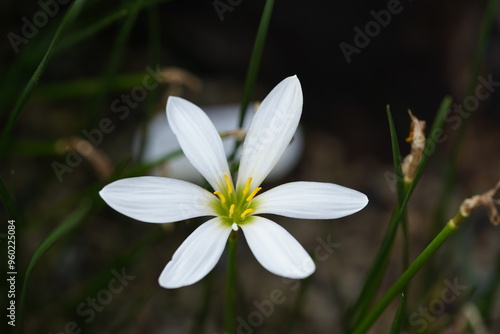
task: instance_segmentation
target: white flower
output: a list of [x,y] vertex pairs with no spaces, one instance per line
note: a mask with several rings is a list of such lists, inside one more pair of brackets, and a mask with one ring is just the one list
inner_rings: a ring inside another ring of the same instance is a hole
[[287,78],[277,85],[262,102],[253,119],[244,141],[236,184],[233,183],[220,136],[204,112],[195,105],[179,97],[170,97],[166,106],[168,120],[187,158],[216,191],[212,193],[194,184],[176,179],[157,177],[141,177],[119,180],[108,185],[101,190],[100,195],[112,208],[125,215],[144,222],[157,223],[173,222],[201,216],[210,216],[214,217],[200,226],[183,242],[159,277],[159,284],[166,288],[176,288],[192,284],[200,280],[212,270],[220,258],[231,231],[241,227],[251,250],[262,266],[274,274],[293,279],[305,278],[314,272],[316,265],[305,250],[285,229],[270,220],[256,215],[266,213],[306,219],[330,219],[342,217],[361,210],[369,201],[364,194],[335,184],[311,182],[294,182],[282,185],[261,193],[260,185],[276,164],[292,138],[300,119],[302,108],[302,93],[300,83],[296,75]]

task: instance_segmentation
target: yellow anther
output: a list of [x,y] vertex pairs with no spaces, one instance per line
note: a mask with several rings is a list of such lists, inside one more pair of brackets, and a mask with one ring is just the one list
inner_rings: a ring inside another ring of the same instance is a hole
[[246,199],[247,202],[250,202],[254,197],[254,196],[263,188],[259,187],[255,189]]
[[243,195],[246,195],[248,192],[249,191],[252,180],[252,177],[249,177],[247,181],[246,185],[243,191]]
[[224,203],[226,202],[226,199],[224,195],[220,192],[219,191],[215,191],[214,194],[218,196],[223,204]]
[[231,180],[227,174],[224,174],[224,178],[225,178],[228,185],[228,192],[230,195],[233,191],[232,181]]
[[244,219],[247,214],[254,212],[254,210],[249,208],[250,209],[246,209],[240,216],[241,219]]
[[230,207],[229,212],[229,217],[232,217],[233,213],[234,213],[235,205],[236,204],[232,204]]

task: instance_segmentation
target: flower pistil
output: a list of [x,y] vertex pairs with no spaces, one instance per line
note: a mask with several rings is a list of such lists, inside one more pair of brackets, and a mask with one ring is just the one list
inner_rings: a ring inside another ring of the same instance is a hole
[[220,190],[212,192],[218,197],[213,204],[216,211],[225,223],[232,226],[233,230],[237,230],[239,225],[248,223],[252,214],[255,210],[256,202],[252,200],[262,188],[258,187],[251,191],[252,176],[248,178],[244,188],[235,190],[231,178],[226,174],[224,174],[225,184]]

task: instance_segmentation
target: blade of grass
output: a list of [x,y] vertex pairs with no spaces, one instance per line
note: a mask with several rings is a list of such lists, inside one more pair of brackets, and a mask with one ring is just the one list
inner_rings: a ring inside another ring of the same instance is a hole
[[363,287],[359,296],[354,305],[349,312],[348,328],[352,329],[367,312],[373,301],[381,283],[387,268],[391,250],[395,239],[397,230],[399,223],[396,212],[401,208],[404,198],[404,192],[403,175],[401,165],[401,157],[395,128],[389,104],[386,109],[390,132],[393,157],[393,161],[397,193],[398,197],[398,202],[392,216],[380,248],[366,277]]
[[[17,57],[15,62],[9,65],[8,69],[2,75],[3,80],[0,84],[0,115],[6,110],[6,106],[12,103],[19,93],[18,86],[19,78],[24,78],[25,68],[30,68],[34,63],[33,58],[37,62],[44,54],[38,50],[45,49],[45,45],[51,41],[45,41],[45,36],[50,34],[52,30],[47,28],[47,32],[33,40],[23,49],[19,57]],[[64,50],[84,40],[93,36],[112,24],[126,16],[130,12],[126,4],[121,4],[114,12],[96,22],[90,22],[87,27],[81,29],[67,34],[55,48],[54,53]],[[171,1],[172,0],[144,0],[142,8],[146,8],[158,4]],[[92,5],[87,2],[86,10],[95,10]],[[100,6],[101,2],[96,2],[96,5]]]
[[[258,29],[256,38],[254,44],[246,77],[242,100],[240,107],[240,115],[238,127],[242,128],[249,102],[251,98],[260,66],[263,51],[268,32],[275,0],[267,0],[264,8]],[[229,158],[230,163],[233,164],[237,151],[241,145],[241,141],[237,141],[233,150]]]
[[235,231],[231,231],[231,233],[228,239],[228,253],[226,280],[226,286],[224,298],[224,328],[226,333],[231,334],[236,334],[235,304],[234,295],[236,283],[236,273],[235,269],[236,263],[235,256],[236,258],[236,253],[237,235]]
[[[148,18],[149,44],[149,57],[151,65],[160,64],[160,54],[161,42],[159,16],[157,6],[152,6],[147,10]],[[146,145],[149,122],[155,111],[155,104],[159,99],[160,91],[156,89],[151,92],[147,97],[145,104],[145,109],[146,111],[145,116],[141,121],[141,133],[138,153],[137,156],[139,160],[144,156],[144,149]]]
[[[442,179],[440,194],[436,202],[437,203],[432,226],[439,226],[438,223],[444,220],[446,210],[449,206],[451,197],[450,194],[456,182],[457,168],[458,163],[467,122],[468,118],[463,118],[459,126],[457,135],[452,140],[451,151],[449,159],[446,159],[447,163],[445,167],[446,171]],[[488,0],[476,50],[466,91],[466,96],[474,95],[474,89],[476,85],[476,81],[485,58],[485,54],[488,46],[489,37],[491,33],[496,11],[498,0]],[[438,232],[435,230],[430,233]]]
[[291,317],[290,318],[286,325],[286,327],[283,333],[293,333],[294,328],[301,318],[301,314],[304,307],[305,302],[305,298],[309,289],[311,285],[313,274],[301,281],[300,285],[300,289],[293,308]]
[[0,140],[0,160],[4,158],[13,128],[18,118],[32,91],[43,73],[45,68],[53,53],[64,31],[66,31],[75,20],[85,3],[85,0],[75,0],[64,16],[43,58],[26,86],[8,118],[7,123],[4,128]]
[[144,0],[139,0],[133,1],[131,0],[126,2],[130,4],[130,10],[118,34],[112,50],[112,52],[107,65],[102,79],[104,86],[99,95],[95,99],[93,105],[90,109],[85,127],[87,128],[91,126],[99,115],[99,110],[104,104],[105,99],[113,80],[124,53],[125,46],[140,9]]
[[401,329],[405,312],[404,313],[405,307],[405,302],[406,298],[404,293],[402,293],[398,305],[391,327],[391,329],[390,333],[393,334],[397,334],[401,333]]
[[351,333],[354,334],[361,334],[366,333],[375,321],[382,313],[397,295],[401,293],[401,292],[418,271],[423,267],[442,245],[458,228],[466,217],[462,216],[460,210],[445,226],[441,231],[429,244],[392,286],[369,313],[360,322]]
[[[18,323],[22,325],[23,314],[25,306],[27,289],[31,273],[35,265],[45,252],[70,231],[78,225],[88,213],[92,207],[91,203],[87,201],[82,201],[77,209],[57,227],[52,231],[50,235],[45,238],[37,248],[33,254],[28,265],[24,275],[24,279],[20,296],[20,310],[19,312]],[[20,331],[22,326],[18,326]]]
[[406,209],[407,204],[425,168],[430,157],[435,151],[437,143],[440,141],[443,134],[443,126],[451,106],[452,102],[452,97],[446,96],[441,103],[426,141],[421,160],[418,166],[413,179],[407,191],[401,206],[397,212],[397,220],[400,220]]
[[39,86],[33,94],[33,98],[36,98],[40,100],[52,99],[54,100],[69,99],[77,97],[86,97],[94,95],[97,95],[107,88],[108,92],[128,90],[138,85],[141,85],[144,77],[148,72],[142,72],[117,75],[109,81],[107,85],[103,82],[101,78],[84,79],[67,82],[56,83]]
[[194,317],[194,323],[192,328],[190,331],[191,334],[197,334],[205,332],[205,324],[207,320],[209,314],[209,310],[211,298],[213,291],[213,274],[209,273],[203,280],[203,285],[202,300],[200,308],[197,311]]
[[56,49],[56,53],[62,51],[80,42],[81,41],[91,37],[114,23],[119,20],[125,17],[130,11],[126,8],[122,8],[115,12],[86,27],[72,33],[62,40]]

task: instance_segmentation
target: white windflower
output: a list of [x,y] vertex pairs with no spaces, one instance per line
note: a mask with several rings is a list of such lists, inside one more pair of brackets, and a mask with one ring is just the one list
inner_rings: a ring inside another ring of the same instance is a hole
[[166,109],[168,121],[179,142],[186,157],[214,189],[212,193],[197,185],[185,181],[160,177],[140,177],[118,180],[104,187],[100,194],[107,204],[120,213],[141,221],[153,223],[173,222],[203,216],[214,217],[201,225],[182,243],[159,277],[159,284],[165,288],[176,288],[192,284],[200,280],[212,270],[222,255],[227,240],[232,230],[242,229],[250,249],[260,264],[274,274],[293,279],[305,278],[315,271],[314,262],[298,241],[279,225],[268,219],[258,216],[258,214],[276,214],[294,218],[311,219],[330,219],[342,217],[360,211],[368,202],[367,197],[360,192],[334,184],[313,182],[291,182],[260,193],[260,185],[276,164],[294,135],[302,112],[302,93],[300,83],[296,75],[287,78],[277,85],[262,102],[253,118],[243,144],[239,169],[235,185],[232,179],[220,136],[206,114],[195,105],[181,98],[169,97]]

